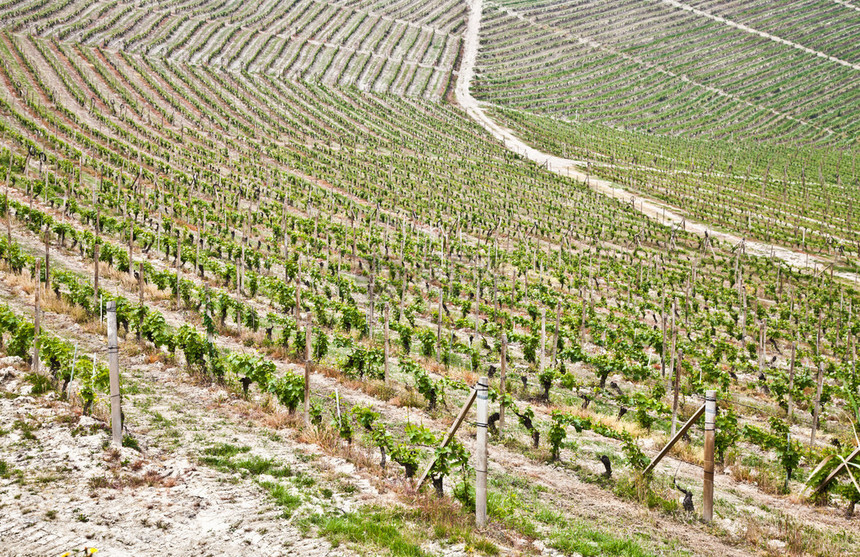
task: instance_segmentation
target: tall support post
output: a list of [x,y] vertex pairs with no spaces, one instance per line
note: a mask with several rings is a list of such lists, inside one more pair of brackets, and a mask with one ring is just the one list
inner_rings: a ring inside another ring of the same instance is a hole
[[237,291],[237,297],[241,297],[243,288],[244,276],[245,251],[247,239],[244,234],[244,229],[243,232],[243,236],[241,244],[241,252],[237,275],[236,285]]
[[40,271],[40,265],[41,261],[37,259],[35,263],[36,282],[34,296],[34,326],[33,355],[31,365],[33,373],[38,374],[40,370],[40,321],[41,315],[40,306],[41,302],[40,297],[41,282]]
[[439,290],[438,312],[437,319],[437,333],[436,354],[436,358],[437,362],[441,362],[441,346],[442,324],[443,298],[443,290],[441,287]]
[[389,319],[390,311],[389,304],[386,302],[384,306],[384,382],[388,385],[389,377],[389,361],[390,353],[389,330]]
[[133,276],[134,272],[133,267],[133,251],[134,229],[134,221],[129,216],[129,227],[128,250],[129,274]]
[[305,345],[305,365],[304,388],[304,422],[306,426],[310,426],[310,378],[312,362],[311,339],[312,330],[310,320],[309,320],[306,326]]
[[581,296],[580,296],[582,303],[582,311],[580,331],[580,338],[581,342],[585,343],[585,334],[586,318],[587,306],[585,298],[585,293],[584,289],[581,289]]
[[560,331],[561,300],[559,300],[557,304],[556,311],[555,329],[552,346],[551,347],[551,365],[553,366],[557,365],[558,342]]
[[6,210],[6,217],[7,239],[11,246],[11,213],[9,205],[9,188],[14,155],[11,149],[9,149],[9,164],[6,176],[6,186],[4,198],[4,202]]
[[665,307],[666,303],[665,284],[664,286],[663,295],[661,303],[661,321],[662,335],[661,358],[661,378],[664,378],[666,373],[666,346],[667,342],[666,319]]
[[[507,343],[507,335],[503,332],[501,336],[500,361],[500,381],[499,392],[501,397],[503,398],[506,392]],[[498,427],[499,435],[502,437],[505,423],[505,405],[501,401],[499,409],[499,418]]]
[[538,372],[542,374],[545,368],[546,348],[546,309],[541,307],[541,341],[539,359]]
[[[814,401],[814,407],[813,420],[810,438],[810,445],[814,447],[816,443],[816,435],[819,423],[820,415],[820,404],[823,387],[823,363],[819,358],[816,385],[816,395]],[[820,357],[821,351],[822,327],[823,310],[819,310],[816,344],[816,355]]]
[[194,274],[199,275],[200,273],[200,251],[202,243],[202,236],[204,232],[206,225],[206,220],[204,216],[203,220],[202,227],[198,227],[197,234]]
[[100,312],[99,281],[99,267],[100,247],[98,243],[95,243],[94,248],[94,308],[98,308]]
[[671,436],[675,435],[677,424],[677,416],[679,401],[679,388],[681,368],[682,353],[679,352],[678,357],[675,363],[673,387],[672,423],[671,424]]
[[144,264],[142,260],[139,264],[138,278],[139,300],[139,305],[140,309],[138,319],[139,317],[137,336],[139,343],[142,339],[142,332],[144,320],[144,298],[145,294],[144,289]]
[[372,342],[374,333],[374,323],[375,319],[374,310],[374,281],[373,258],[369,264],[370,275],[368,285],[368,325],[369,337]]
[[287,223],[285,218],[284,223],[284,284],[290,284],[290,266],[286,264],[290,261],[290,252],[287,246],[289,245],[288,240],[286,228],[287,228]]
[[488,377],[480,377],[477,386],[477,432],[475,466],[476,474],[476,506],[475,510],[477,527],[484,527],[487,522],[487,467],[488,455],[487,451],[488,387]]
[[793,395],[792,395],[794,384],[796,350],[796,342],[793,340],[791,347],[791,353],[789,375],[789,385],[787,395],[787,417],[789,426],[793,417]]
[[47,224],[45,227],[45,238],[44,236],[45,244],[45,288],[46,296],[50,289],[50,249],[51,233],[50,228]]
[[705,415],[704,459],[703,508],[703,518],[705,522],[711,522],[713,517],[713,492],[715,437],[716,395],[716,390],[706,390]]
[[176,292],[175,304],[178,309],[180,306],[181,294],[181,290],[180,286],[181,284],[180,269],[182,265],[181,251],[182,249],[182,234],[181,230],[177,230],[177,242],[175,266]]
[[109,301],[107,305],[108,343],[109,371],[111,408],[112,441],[115,446],[119,447],[122,443],[122,420],[119,375],[118,346],[117,338],[116,301]]

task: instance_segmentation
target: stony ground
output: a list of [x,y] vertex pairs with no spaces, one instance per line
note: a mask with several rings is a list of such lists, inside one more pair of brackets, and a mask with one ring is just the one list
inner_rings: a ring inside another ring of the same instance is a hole
[[[0,447],[8,471],[0,482],[3,518],[0,528],[3,555],[51,555],[90,546],[107,555],[158,553],[170,555],[352,555],[343,548],[334,549],[324,540],[304,537],[257,482],[276,481],[272,476],[249,477],[239,473],[227,473],[196,463],[200,451],[222,442],[252,447],[248,454],[269,458],[289,467],[293,474],[284,485],[304,500],[301,505],[348,509],[377,494],[367,481],[354,475],[354,467],[342,460],[321,455],[312,447],[282,436],[262,437],[251,427],[220,412],[207,413],[207,408],[188,400],[178,403],[171,382],[153,382],[151,394],[142,395],[155,401],[148,414],[158,419],[134,435],[146,448],[110,448],[110,434],[104,422],[84,415],[51,393],[38,397],[30,396],[31,385],[21,380],[25,373],[8,358],[4,362],[0,414],[5,425]],[[300,478],[325,478],[340,489],[324,501],[320,493],[323,487],[304,488]],[[140,424],[145,413],[134,407],[135,423]]]

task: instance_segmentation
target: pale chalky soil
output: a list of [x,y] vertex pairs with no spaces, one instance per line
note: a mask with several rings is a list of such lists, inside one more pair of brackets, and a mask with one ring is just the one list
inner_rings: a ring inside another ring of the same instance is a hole
[[[53,393],[39,397],[27,396],[30,386],[22,381],[25,372],[5,364],[0,372],[0,458],[6,465],[8,477],[0,479],[0,555],[57,555],[87,546],[99,549],[99,555],[283,555],[340,556],[353,554],[343,548],[332,549],[328,541],[303,537],[263,491],[249,479],[240,479],[204,466],[197,466],[186,457],[150,447],[145,454],[125,447],[117,454],[103,448],[110,435],[103,423],[88,417],[80,417],[66,404],[55,400]],[[97,486],[98,481],[115,481],[119,477],[125,485],[119,488]]]

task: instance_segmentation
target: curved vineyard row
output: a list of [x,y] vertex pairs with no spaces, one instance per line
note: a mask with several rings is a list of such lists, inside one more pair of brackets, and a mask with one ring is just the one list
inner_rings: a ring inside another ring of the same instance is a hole
[[37,10],[35,5],[12,5],[0,10],[0,19],[16,22],[12,28],[62,40],[99,45],[105,48],[178,62],[221,67],[231,70],[316,80],[329,85],[356,86],[363,90],[436,99],[444,94],[458,51],[463,8],[455,3],[440,4],[439,9],[429,12],[418,2],[407,2],[395,7],[372,5],[349,6],[320,0],[303,0],[284,7],[275,2],[248,5],[239,10],[238,3],[212,16],[206,12],[213,3],[180,7],[137,4],[104,3],[95,8],[88,2],[66,2]]
[[504,106],[654,133],[725,139],[744,137],[790,142],[850,143],[857,130],[852,108],[857,106],[860,72],[812,54],[664,4],[642,3],[532,3],[490,2],[484,9],[475,96]]

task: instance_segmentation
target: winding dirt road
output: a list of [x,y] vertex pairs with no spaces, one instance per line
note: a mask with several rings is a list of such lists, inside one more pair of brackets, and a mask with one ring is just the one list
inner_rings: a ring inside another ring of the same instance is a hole
[[[734,234],[714,229],[708,225],[688,220],[678,208],[660,203],[652,199],[633,194],[609,181],[592,177],[582,171],[581,167],[586,166],[587,162],[559,157],[541,151],[529,145],[515,135],[513,131],[499,124],[484,111],[484,105],[471,95],[470,87],[474,74],[479,45],[479,35],[483,0],[470,0],[466,29],[464,36],[463,53],[455,90],[456,102],[465,110],[467,114],[494,137],[502,142],[506,148],[542,166],[552,172],[584,182],[592,189],[607,196],[630,203],[634,208],[650,218],[665,225],[682,228],[688,232],[702,236],[706,235],[732,245],[744,242],[745,252],[750,255],[777,258],[796,269],[823,270],[831,262],[817,256],[775,245],[742,238]],[[857,273],[836,272],[833,274],[849,282],[858,282]]]

